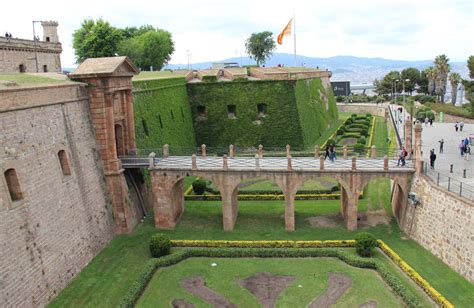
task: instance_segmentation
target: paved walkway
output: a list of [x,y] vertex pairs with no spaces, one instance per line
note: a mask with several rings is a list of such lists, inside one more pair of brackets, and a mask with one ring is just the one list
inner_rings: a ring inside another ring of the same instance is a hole
[[[433,123],[432,127],[428,125],[426,128],[423,123],[422,142],[423,159],[427,162],[429,162],[429,150],[434,149],[437,156],[435,163],[435,170],[462,181],[470,185],[474,185],[474,155],[470,155],[468,162],[460,155],[460,151],[458,147],[462,139],[466,138],[470,135],[474,136],[474,124],[465,124],[462,132],[456,132],[453,123]],[[444,140],[444,153],[439,154],[439,142],[437,142],[443,138]],[[467,169],[467,177],[463,179],[463,169]],[[453,166],[453,173],[449,173],[451,163]],[[474,146],[471,146],[471,153],[474,153]]]

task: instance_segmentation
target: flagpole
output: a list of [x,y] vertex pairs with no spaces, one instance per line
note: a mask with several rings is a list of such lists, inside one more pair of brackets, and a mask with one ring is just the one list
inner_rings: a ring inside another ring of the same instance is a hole
[[294,26],[293,24],[294,40],[294,67],[298,66],[296,64],[296,24],[295,13],[293,18]]

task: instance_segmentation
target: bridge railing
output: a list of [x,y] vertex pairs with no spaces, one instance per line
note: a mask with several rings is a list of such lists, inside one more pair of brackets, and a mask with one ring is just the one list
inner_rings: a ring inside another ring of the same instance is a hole
[[[159,148],[138,149],[137,156],[146,157],[152,152],[156,154],[156,157],[171,156],[190,156],[194,154],[198,156],[214,156],[221,157],[225,155],[229,157],[253,157],[256,155],[263,157],[285,157],[289,155],[293,157],[315,157],[326,156],[326,152],[324,148],[320,148],[316,147],[311,149],[296,147],[265,147],[240,147],[234,146],[232,151],[229,147],[205,147],[201,146],[195,147],[184,147],[168,146],[167,149]],[[342,146],[334,147],[336,158],[350,157],[365,158],[382,158],[387,155],[389,159],[398,158],[400,151],[396,149],[386,148]]]
[[449,191],[454,193],[469,200],[474,200],[474,186],[470,185],[466,183],[461,180],[451,177],[448,175],[441,173],[434,169],[431,169],[427,162],[424,162],[423,173],[431,179],[435,184],[448,190]]

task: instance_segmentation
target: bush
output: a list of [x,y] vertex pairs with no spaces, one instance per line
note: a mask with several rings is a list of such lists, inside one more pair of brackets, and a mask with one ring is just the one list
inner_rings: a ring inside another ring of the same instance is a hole
[[337,131],[337,135],[343,135],[345,131],[344,127],[340,127]]
[[372,234],[366,232],[362,232],[357,234],[355,238],[356,242],[356,251],[360,256],[365,257],[370,257],[373,255],[374,251],[374,247],[378,246],[377,245],[377,242],[375,238]]
[[366,129],[362,129],[360,133],[361,135],[362,136],[367,137],[368,135],[368,130]]
[[339,95],[337,96],[336,97],[336,102],[343,102],[344,100],[344,96]]
[[336,143],[334,139],[331,138],[327,140],[326,145],[327,146],[335,145]]
[[170,253],[171,243],[170,239],[166,235],[158,233],[158,234],[153,235],[150,240],[149,247],[152,257],[157,258],[167,255]]
[[192,184],[193,190],[195,194],[199,195],[203,195],[207,189],[207,185],[206,181],[201,179],[196,179]]
[[372,118],[372,114],[370,113],[366,113],[366,117],[367,119],[371,119]]
[[351,114],[351,118],[357,119],[355,118],[357,118],[357,114],[356,113],[352,113],[354,114]]
[[357,143],[364,144],[365,146],[366,142],[366,138],[364,137],[360,137],[359,139],[358,137]]

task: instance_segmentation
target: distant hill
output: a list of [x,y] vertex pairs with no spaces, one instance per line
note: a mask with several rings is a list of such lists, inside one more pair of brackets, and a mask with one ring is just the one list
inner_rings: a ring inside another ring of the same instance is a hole
[[[395,60],[380,58],[372,58],[349,56],[338,56],[326,58],[312,57],[297,55],[296,60],[296,65],[301,67],[304,63],[308,67],[312,67],[331,70],[333,74],[332,80],[349,80],[356,83],[361,83],[372,82],[375,78],[379,79],[391,70],[401,70],[407,67],[414,67],[419,69],[423,69],[433,64],[432,60],[409,61],[401,60]],[[192,63],[193,69],[205,69],[211,67],[213,62],[236,62],[242,65],[250,65],[256,63],[248,57],[235,57],[217,61],[209,62]],[[276,66],[279,64],[286,66],[294,66],[294,55],[285,53],[274,53],[272,58],[267,61],[266,66]],[[459,72],[466,79],[468,74],[465,62],[450,62],[453,71]],[[187,68],[187,64],[170,64],[165,67],[172,69]]]

